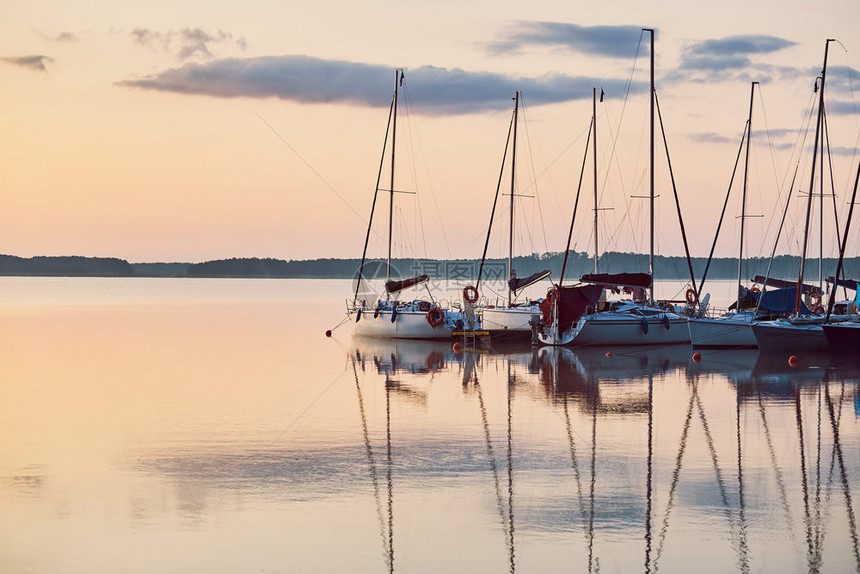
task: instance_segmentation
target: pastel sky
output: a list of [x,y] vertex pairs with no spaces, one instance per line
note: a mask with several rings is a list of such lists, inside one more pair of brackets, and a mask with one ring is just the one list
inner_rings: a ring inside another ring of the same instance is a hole
[[[607,94],[598,111],[601,250],[647,251],[645,202],[635,197],[647,192],[647,39],[640,44],[643,26],[656,29],[656,84],[676,184],[694,256],[708,254],[748,114],[751,80],[762,84],[754,114],[749,206],[748,253],[766,253],[795,165],[799,166],[795,190],[809,189],[809,134],[803,139],[827,40],[831,37],[826,88],[830,147],[839,209],[844,212],[858,162],[860,63],[860,4],[855,0],[740,2],[624,1],[436,2],[146,1],[6,0],[0,4],[0,189],[0,252],[19,256],[58,255],[116,256],[133,261],[196,261],[232,257],[318,258],[360,256],[379,166],[396,67],[407,70],[401,109],[413,112],[398,125],[398,189],[417,190],[418,195],[397,195],[397,255],[479,258],[499,173],[515,90],[522,93],[517,190],[523,196],[516,201],[518,252],[562,251],[567,234],[591,116],[593,86]],[[665,154],[658,158],[658,253],[682,255]],[[591,167],[587,168],[574,242],[578,251],[592,250]],[[372,251],[383,253],[387,204],[378,209]],[[504,252],[505,207],[501,209],[490,254]],[[737,238],[728,230],[717,254],[735,255]],[[792,222],[784,249],[795,249],[799,230]],[[738,207],[731,207],[727,219],[736,221]]]

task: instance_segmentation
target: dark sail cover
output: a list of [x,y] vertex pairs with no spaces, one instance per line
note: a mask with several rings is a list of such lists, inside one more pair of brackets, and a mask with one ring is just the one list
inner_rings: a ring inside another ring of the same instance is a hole
[[509,281],[509,288],[515,293],[543,279],[547,278],[550,274],[550,270],[545,270],[523,278],[512,277]]
[[[746,293],[755,300],[762,299],[759,308],[759,313],[765,312],[777,315],[786,316],[795,312],[796,295],[797,291],[796,286],[779,289],[768,291],[762,293],[750,291]],[[801,299],[800,305],[799,314],[804,315],[812,314]]]
[[401,280],[390,280],[385,283],[385,288],[388,293],[393,294],[403,290],[423,283],[429,281],[429,277],[426,273],[418,276]]
[[[853,290],[857,290],[858,284],[857,280],[849,279],[839,279],[837,286]],[[826,283],[833,283],[835,277],[831,276],[826,279]]]
[[[797,283],[796,281],[788,281],[769,277],[765,283],[765,277],[757,274],[752,280],[754,283],[765,284],[769,287],[784,288],[796,287]],[[818,291],[818,287],[807,284],[803,284],[802,289],[802,293],[808,293],[812,291]]]
[[651,276],[646,273],[617,273],[613,274],[607,273],[595,273],[591,274],[586,274],[581,277],[580,281],[588,283],[613,286],[630,287],[647,288],[651,287]]
[[598,301],[603,291],[603,287],[598,285],[582,285],[584,286],[564,287],[558,287],[559,323],[559,332],[563,333],[584,314],[587,308],[592,307],[596,307]]

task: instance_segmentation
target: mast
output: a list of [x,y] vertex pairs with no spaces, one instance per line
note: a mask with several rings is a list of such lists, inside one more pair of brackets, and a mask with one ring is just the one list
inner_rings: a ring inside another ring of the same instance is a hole
[[654,52],[654,29],[647,29],[643,29],[650,33],[650,98],[649,102],[650,108],[650,181],[649,204],[650,202],[650,221],[649,225],[650,229],[649,254],[649,270],[651,277],[651,287],[649,291],[649,304],[654,305],[654,212],[655,200],[654,177],[654,144],[655,122],[655,97],[654,64],[655,59]]
[[748,133],[746,145],[744,173],[741,204],[741,210],[738,269],[738,284],[736,309],[740,311],[740,289],[742,282],[742,276],[744,236],[744,232],[746,212],[746,198],[748,179],[748,170],[751,142],[753,106],[755,86],[759,83],[755,81],[751,83],[751,91],[749,112],[747,126],[747,133]]
[[[593,118],[592,116],[594,138],[593,139],[593,166],[594,188],[594,273],[598,272],[599,251],[598,246],[598,179],[597,156],[597,135],[596,112],[596,86],[593,89]],[[602,101],[602,93],[601,98]]]
[[398,89],[403,77],[401,69],[397,69],[396,73],[394,93],[392,125],[391,154],[391,168],[389,194],[389,219],[388,242],[388,250],[386,272],[386,280],[391,280],[391,262],[393,223],[394,186],[395,170],[396,132]]
[[801,254],[801,263],[798,280],[795,304],[795,314],[799,313],[804,276],[809,232],[810,218],[813,199],[813,192],[815,177],[815,170],[819,145],[824,102],[824,94],[827,60],[829,45],[835,39],[826,39],[824,60],[821,77],[821,82],[819,94],[819,103],[815,135],[813,149],[813,157],[811,165],[811,171],[810,184],[808,190],[808,197],[803,246]]
[[[509,242],[508,273],[509,280],[511,279],[513,271],[512,262],[513,257],[514,235],[514,216],[515,194],[515,180],[517,129],[518,103],[520,91],[516,91],[514,100],[515,104],[513,124],[513,130],[511,172],[510,211]],[[510,307],[512,303],[512,291],[509,281],[508,286],[508,306]]]

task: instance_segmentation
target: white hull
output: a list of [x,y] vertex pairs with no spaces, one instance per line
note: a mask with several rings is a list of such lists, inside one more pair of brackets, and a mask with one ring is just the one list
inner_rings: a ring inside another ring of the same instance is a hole
[[[578,346],[652,345],[661,345],[690,343],[690,336],[686,318],[671,312],[664,312],[646,317],[628,312],[607,311],[582,316],[569,330],[557,337],[552,336],[551,329],[545,329],[545,334],[539,334],[539,339],[543,344]],[[646,329],[643,319],[648,323]]]
[[531,333],[530,319],[536,315],[540,316],[541,312],[538,305],[523,307],[505,307],[485,308],[481,310],[482,317],[480,329],[490,331],[495,334],[504,333],[519,334],[526,335]]
[[691,343],[694,348],[756,348],[757,344],[750,326],[753,318],[753,313],[733,313],[714,318],[688,318],[688,324]]
[[407,310],[399,310],[393,323],[391,310],[381,310],[374,318],[374,310],[363,310],[359,319],[356,321],[357,311],[350,311],[348,314],[352,323],[352,332],[354,336],[369,337],[411,339],[450,339],[455,315],[459,318],[459,313],[446,312],[445,322],[436,327],[431,326],[427,320],[427,312]]
[[821,352],[830,350],[830,346],[825,335],[821,324],[802,324],[796,325],[784,320],[776,320],[752,323],[752,330],[761,352],[789,352],[793,354],[801,354],[805,352]]

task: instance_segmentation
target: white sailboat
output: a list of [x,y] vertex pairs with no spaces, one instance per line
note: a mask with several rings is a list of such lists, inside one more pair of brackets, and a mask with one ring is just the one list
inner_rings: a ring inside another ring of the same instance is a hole
[[[508,279],[507,301],[500,304],[488,304],[480,308],[480,330],[489,332],[490,336],[496,338],[525,338],[531,336],[531,323],[533,318],[541,315],[539,302],[529,300],[517,302],[518,292],[550,276],[550,270],[541,271],[524,278],[518,278],[513,268],[517,153],[517,131],[520,91],[514,96],[514,108],[509,138],[512,149],[510,166],[511,176],[509,220],[509,248],[507,266]],[[486,258],[498,196],[498,187],[491,215],[482,260],[475,287],[470,286],[465,288],[463,293],[465,305],[474,304],[477,300],[482,278],[483,265]]]
[[749,113],[746,125],[746,146],[741,205],[737,290],[737,297],[734,310],[715,317],[702,316],[707,312],[707,305],[699,305],[699,316],[688,317],[688,325],[691,343],[694,348],[758,348],[750,326],[756,315],[756,309],[742,309],[742,293],[746,291],[742,284],[742,275],[744,255],[744,233],[746,214],[746,203],[750,150],[752,135],[752,123],[755,88],[758,82],[751,82],[751,89]]
[[462,325],[462,313],[457,310],[441,308],[427,288],[428,299],[400,300],[403,293],[422,285],[426,286],[430,278],[425,274],[401,280],[392,277],[392,240],[394,211],[396,134],[398,105],[398,89],[404,79],[403,71],[398,69],[386,133],[386,143],[391,143],[389,202],[388,248],[384,292],[381,296],[367,288],[365,270],[367,252],[377,200],[380,188],[384,157],[386,152],[383,145],[383,158],[381,162],[369,220],[363,254],[356,280],[353,299],[347,301],[347,314],[352,324],[352,332],[355,336],[412,339],[449,339],[454,326]]
[[[580,280],[581,285],[569,287],[557,286],[550,315],[552,319],[538,332],[538,339],[542,344],[579,346],[594,345],[654,345],[689,343],[690,339],[686,317],[669,304],[655,302],[653,282],[654,272],[654,203],[655,197],[654,174],[655,91],[654,86],[654,29],[645,29],[651,36],[650,53],[650,239],[649,273],[596,273],[583,275]],[[602,298],[604,289],[619,292],[623,290],[634,295],[630,300],[608,301]],[[598,210],[595,185],[595,218]],[[596,127],[596,113],[593,123]]]

